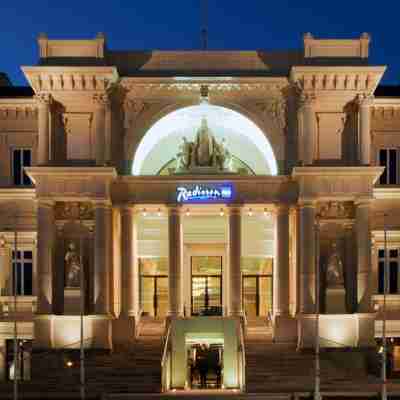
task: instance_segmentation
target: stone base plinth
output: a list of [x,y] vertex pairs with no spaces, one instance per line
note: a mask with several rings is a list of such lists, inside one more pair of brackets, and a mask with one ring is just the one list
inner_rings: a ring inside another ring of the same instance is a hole
[[293,318],[288,315],[282,316],[284,315],[278,315],[274,317],[273,334],[273,338],[274,342],[289,342],[296,343],[297,339],[297,319]]
[[[319,317],[319,327],[320,345],[323,347],[370,347],[375,345],[374,338],[374,326],[375,314],[367,313],[362,314],[330,314],[332,315],[322,314]],[[298,316],[298,348],[307,348],[315,346],[316,320],[315,314],[303,314]]]
[[[80,316],[64,315],[40,315],[35,318],[34,335],[34,346],[37,348],[65,348],[72,349],[80,347],[80,327],[81,325]],[[84,344],[85,348],[105,349],[111,348],[111,335],[112,331],[111,320],[107,315],[85,315],[83,318],[83,330]]]
[[80,315],[81,311],[81,292],[80,288],[65,288],[64,291],[64,314],[67,315]]
[[342,285],[341,287],[328,287],[326,290],[326,314],[346,314],[347,310],[346,309],[346,294],[345,289]]
[[112,320],[112,337],[113,347],[125,347],[130,345],[134,342],[136,335],[136,323],[134,315],[130,317],[126,316],[122,317]]

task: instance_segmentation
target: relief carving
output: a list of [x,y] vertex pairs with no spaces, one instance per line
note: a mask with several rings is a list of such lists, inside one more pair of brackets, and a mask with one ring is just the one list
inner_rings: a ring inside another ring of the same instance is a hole
[[261,113],[263,118],[269,117],[273,119],[281,129],[285,130],[287,122],[286,120],[287,110],[287,104],[285,99],[280,98],[273,98],[261,103],[256,103],[256,106]]
[[57,220],[72,220],[76,219],[87,220],[92,220],[94,217],[94,211],[91,203],[87,202],[57,202],[55,206],[55,215]]
[[317,210],[317,214],[320,219],[353,219],[355,215],[354,204],[350,201],[343,202],[335,201],[328,201],[330,202],[318,203]]

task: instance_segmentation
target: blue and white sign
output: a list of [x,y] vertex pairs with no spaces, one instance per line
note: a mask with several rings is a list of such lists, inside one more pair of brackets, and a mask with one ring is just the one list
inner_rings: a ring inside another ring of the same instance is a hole
[[195,184],[193,185],[181,185],[177,187],[176,199],[178,203],[203,202],[229,202],[233,200],[234,196],[234,190],[232,184]]

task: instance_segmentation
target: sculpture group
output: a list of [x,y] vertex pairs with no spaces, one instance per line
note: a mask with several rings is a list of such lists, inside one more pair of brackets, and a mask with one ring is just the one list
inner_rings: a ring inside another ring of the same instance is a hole
[[226,142],[224,138],[219,144],[208,128],[207,120],[202,117],[201,125],[193,142],[188,141],[186,137],[182,137],[182,143],[179,148],[179,152],[176,157],[177,162],[175,172],[180,173],[207,168],[217,171],[233,172],[233,162],[232,155],[226,147]]

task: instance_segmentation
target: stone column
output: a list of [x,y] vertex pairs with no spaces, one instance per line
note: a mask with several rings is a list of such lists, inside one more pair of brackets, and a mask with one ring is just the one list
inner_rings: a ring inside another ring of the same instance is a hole
[[110,294],[109,281],[110,267],[112,255],[111,228],[112,229],[111,217],[112,217],[110,205],[107,200],[94,203],[95,211],[94,259],[95,263],[94,270],[94,314],[105,315],[109,315]]
[[135,337],[136,319],[139,309],[139,276],[137,258],[137,234],[134,208],[129,206],[125,206],[121,208],[121,299],[121,312],[118,319],[113,320],[113,340],[114,346],[130,344],[134,341]]
[[371,165],[371,143],[370,120],[370,107],[373,103],[373,96],[364,97],[360,96],[358,99],[359,109],[359,138],[360,142],[359,147],[359,159],[361,165]]
[[37,257],[37,277],[38,282],[37,293],[37,314],[52,314],[53,292],[53,277],[54,255],[55,226],[54,205],[51,201],[39,200],[37,212],[37,236],[38,240]]
[[13,291],[12,290],[12,274],[11,247],[5,243],[5,239],[3,238],[1,239],[2,243],[0,245],[0,264],[1,268],[0,273],[0,295],[12,295]]
[[35,96],[38,104],[38,146],[37,165],[45,165],[49,163],[50,158],[50,107],[52,99],[51,95],[47,93],[41,93]]
[[134,218],[134,208],[128,206],[121,209],[121,234],[122,244],[121,254],[122,258],[121,267],[121,315],[128,317],[136,316],[139,305],[139,295],[137,253],[137,237],[136,222]]
[[289,315],[289,209],[287,205],[281,205],[276,208],[275,233],[275,259],[273,275],[274,285],[274,316],[278,315],[287,316]]
[[169,234],[168,238],[169,242],[169,267],[168,271],[169,293],[169,316],[173,318],[182,315],[183,310],[182,297],[182,282],[181,278],[183,254],[183,241],[181,208],[176,206],[169,208],[168,223],[168,228]]
[[274,307],[274,318],[273,333],[274,341],[279,342],[295,342],[297,335],[297,321],[290,316],[289,307],[290,286],[289,263],[289,207],[283,204],[276,207],[275,234],[275,258],[273,274],[274,286],[274,297],[273,301]]
[[95,150],[96,166],[103,166],[106,161],[106,147],[105,149],[106,141],[106,111],[109,106],[109,101],[107,95],[104,93],[100,93],[93,96],[94,107],[94,121],[95,143]]
[[354,227],[353,223],[349,223],[344,226],[344,251],[345,255],[344,270],[344,281],[346,293],[346,306],[347,312],[352,313],[356,311],[357,305],[357,276],[355,258],[355,252]]
[[229,208],[229,280],[230,278],[229,287],[230,291],[229,296],[230,301],[229,314],[233,316],[242,316],[243,313],[242,308],[242,285],[241,262],[241,206],[233,206]]
[[311,94],[307,94],[302,96],[301,103],[301,108],[303,115],[303,165],[309,165],[313,164],[314,158],[315,147],[316,139],[316,128],[315,103],[315,98]]
[[300,253],[300,305],[299,309],[301,313],[314,313],[315,289],[315,266],[316,260],[315,255],[316,251],[315,240],[315,202],[307,202],[300,203],[299,217],[300,231],[300,235],[299,239],[300,243],[299,249]]
[[370,199],[359,200],[356,205],[356,225],[357,247],[357,288],[358,310],[360,312],[371,312],[372,307],[371,302],[371,243],[370,222],[370,218],[369,214],[370,210]]

